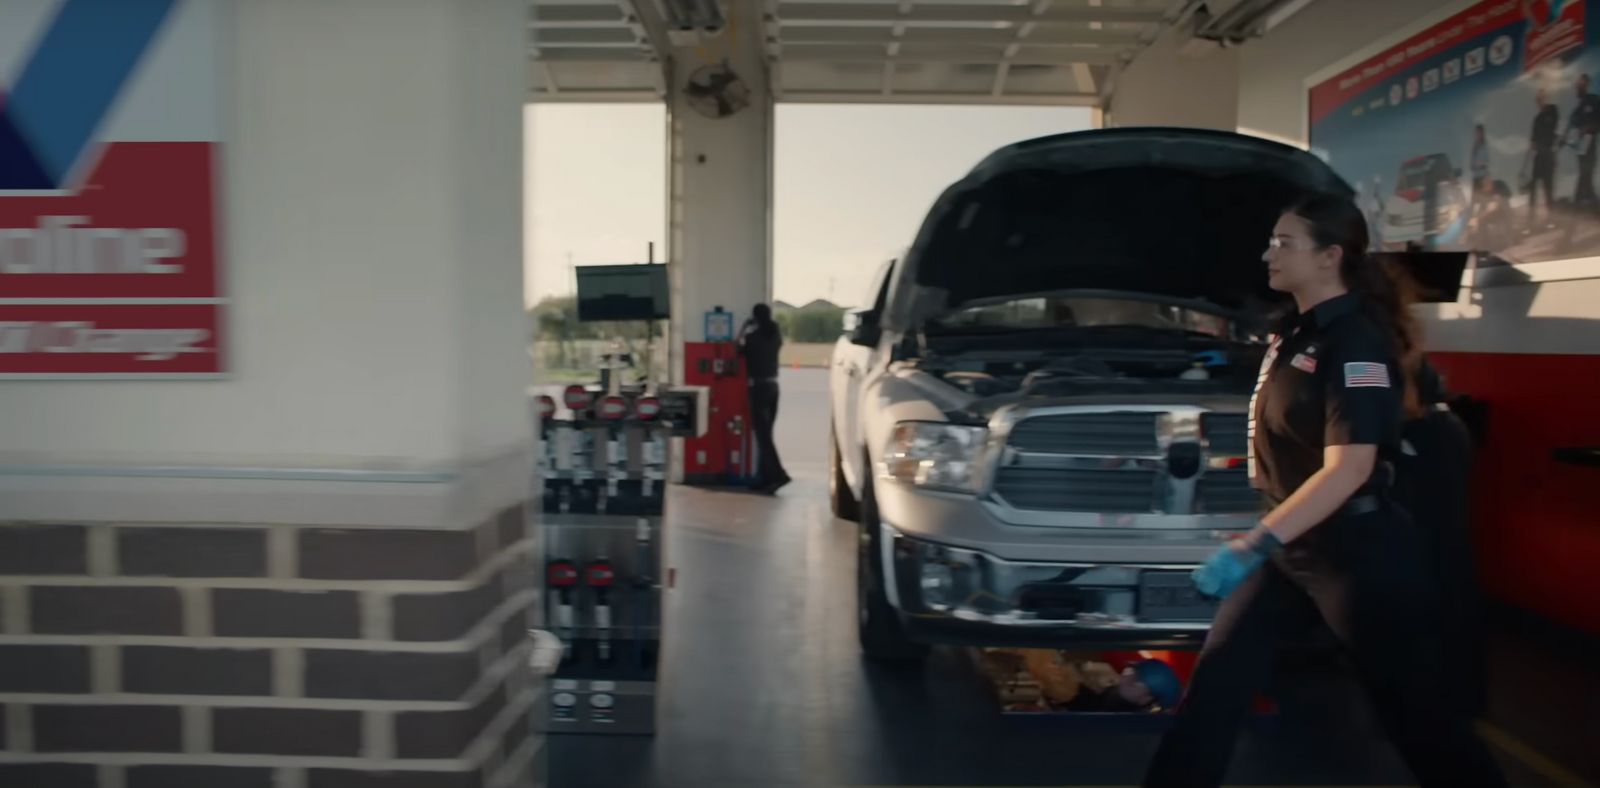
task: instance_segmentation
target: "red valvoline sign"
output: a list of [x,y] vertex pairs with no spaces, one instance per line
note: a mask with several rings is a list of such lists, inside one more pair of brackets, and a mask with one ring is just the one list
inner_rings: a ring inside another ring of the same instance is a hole
[[1524,3],[1524,10],[1528,17],[1528,25],[1524,34],[1525,38],[1523,68],[1526,72],[1558,56],[1582,47],[1585,42],[1586,0],[1530,0]]
[[1600,103],[1600,32],[1587,21],[1600,11],[1600,0],[1482,0],[1463,4],[1452,14],[1423,21],[1377,48],[1327,70],[1307,83],[1309,145],[1356,189],[1374,246],[1394,250],[1417,244],[1434,251],[1490,251],[1497,260],[1518,264],[1600,256],[1600,224],[1586,207],[1596,203],[1597,107]]
[[223,373],[223,299],[217,195],[221,131],[217,4],[195,0],[0,0],[0,125],[0,377],[212,377]]

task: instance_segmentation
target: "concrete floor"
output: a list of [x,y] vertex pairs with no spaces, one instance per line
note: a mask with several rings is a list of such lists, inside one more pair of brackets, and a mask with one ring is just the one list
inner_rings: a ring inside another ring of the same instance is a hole
[[[1158,717],[1114,721],[1001,717],[959,652],[939,649],[921,669],[884,669],[860,660],[854,636],[854,524],[833,520],[826,507],[826,373],[820,369],[785,372],[778,441],[795,482],[775,498],[676,487],[670,502],[669,563],[677,568],[677,588],[669,596],[659,733],[654,737],[551,736],[549,785],[553,788],[793,786],[1004,786],[1136,784],[1161,732]],[[1576,656],[1589,644],[1553,639],[1526,627],[1501,627],[1491,640],[1492,708],[1486,730],[1515,785],[1582,785],[1600,782],[1600,669]],[[1253,785],[1404,785],[1410,777],[1381,736],[1356,688],[1338,670],[1302,670],[1279,681],[1280,717],[1257,724],[1240,738],[1229,782]]]

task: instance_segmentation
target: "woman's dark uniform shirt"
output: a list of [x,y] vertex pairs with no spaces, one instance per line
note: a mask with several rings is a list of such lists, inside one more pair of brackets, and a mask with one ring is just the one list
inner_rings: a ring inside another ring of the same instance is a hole
[[1379,459],[1372,476],[1352,497],[1378,491],[1388,484],[1386,462],[1400,443],[1403,414],[1403,378],[1392,346],[1380,324],[1364,310],[1358,295],[1348,293],[1320,303],[1308,313],[1288,316],[1271,340],[1250,406],[1250,479],[1272,504],[1279,504],[1322,468],[1325,446],[1371,444],[1379,446]]

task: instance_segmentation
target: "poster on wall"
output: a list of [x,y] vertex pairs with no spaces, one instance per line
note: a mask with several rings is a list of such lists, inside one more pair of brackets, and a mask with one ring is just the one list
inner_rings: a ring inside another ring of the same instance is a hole
[[1600,139],[1600,0],[1487,0],[1467,5],[1457,13],[1328,77],[1308,83],[1309,146],[1357,189],[1376,247],[1400,250],[1415,245],[1434,250],[1487,252],[1500,261],[1517,264],[1600,256],[1600,204],[1595,181]]
[[226,372],[222,341],[225,305],[222,280],[218,167],[223,128],[219,4],[197,0],[0,0],[0,378],[215,378]]

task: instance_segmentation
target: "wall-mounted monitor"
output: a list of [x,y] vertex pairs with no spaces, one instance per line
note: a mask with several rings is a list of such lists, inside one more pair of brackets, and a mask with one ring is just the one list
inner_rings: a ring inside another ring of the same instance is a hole
[[636,264],[587,266],[576,267],[578,320],[583,321],[637,321],[664,320],[670,318],[670,288],[666,264]]

